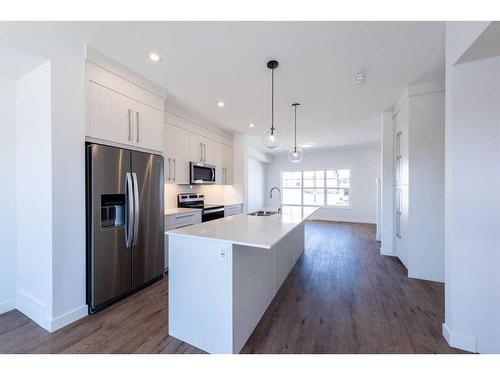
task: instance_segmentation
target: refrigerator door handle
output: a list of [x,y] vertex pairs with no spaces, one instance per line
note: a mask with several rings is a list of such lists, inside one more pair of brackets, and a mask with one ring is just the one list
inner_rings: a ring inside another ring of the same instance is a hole
[[139,220],[139,201],[138,182],[136,173],[132,173],[133,178],[134,200],[134,219],[133,240],[133,246],[137,245],[138,230]]
[[127,213],[127,217],[125,229],[125,235],[126,247],[131,248],[133,235],[132,230],[134,223],[134,218],[133,214],[134,210],[134,206],[133,202],[134,198],[131,174],[127,172],[126,177],[126,199],[128,212]]

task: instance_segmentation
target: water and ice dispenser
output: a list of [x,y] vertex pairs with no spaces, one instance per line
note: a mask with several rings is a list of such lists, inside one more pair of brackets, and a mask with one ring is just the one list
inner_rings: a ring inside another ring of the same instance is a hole
[[125,224],[126,194],[101,194],[101,228],[105,229],[118,228],[123,227]]

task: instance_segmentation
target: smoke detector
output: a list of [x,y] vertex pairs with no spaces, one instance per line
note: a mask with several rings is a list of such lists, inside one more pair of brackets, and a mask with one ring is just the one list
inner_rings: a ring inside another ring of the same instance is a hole
[[357,84],[363,84],[366,78],[366,73],[356,73],[354,74],[353,75],[353,82]]

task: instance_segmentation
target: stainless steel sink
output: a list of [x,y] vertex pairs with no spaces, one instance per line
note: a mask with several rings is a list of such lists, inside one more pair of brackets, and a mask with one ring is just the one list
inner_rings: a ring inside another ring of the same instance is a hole
[[273,211],[261,210],[260,211],[252,212],[253,213],[248,213],[248,215],[253,216],[269,216],[277,214],[277,211]]

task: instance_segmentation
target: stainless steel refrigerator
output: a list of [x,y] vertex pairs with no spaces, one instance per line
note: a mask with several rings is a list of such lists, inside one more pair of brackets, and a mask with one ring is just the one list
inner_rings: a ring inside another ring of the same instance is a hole
[[157,155],[108,146],[87,143],[86,147],[87,261],[87,302],[91,314],[145,286],[163,277],[164,265],[164,208],[163,157]]

